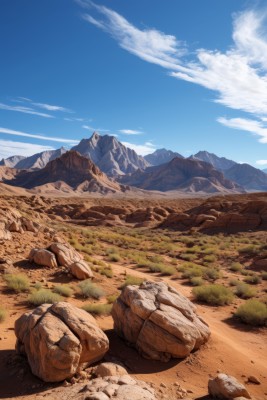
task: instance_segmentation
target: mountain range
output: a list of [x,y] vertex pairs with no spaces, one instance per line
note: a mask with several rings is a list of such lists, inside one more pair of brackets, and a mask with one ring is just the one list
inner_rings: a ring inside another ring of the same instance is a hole
[[164,149],[158,149],[153,153],[143,157],[119,142],[116,137],[107,135],[102,136],[96,132],[88,139],[83,139],[69,151],[63,147],[57,150],[46,151],[29,157],[15,156],[4,159],[0,162],[0,177],[5,183],[29,188],[62,181],[72,189],[76,190],[81,185],[87,190],[103,192],[110,190],[124,190],[118,185],[122,184],[147,190],[155,190],[164,192],[172,190],[191,193],[198,192],[211,193],[222,192],[267,191],[267,174],[262,171],[247,164],[240,164],[226,158],[205,151],[201,151],[187,158],[178,153]]

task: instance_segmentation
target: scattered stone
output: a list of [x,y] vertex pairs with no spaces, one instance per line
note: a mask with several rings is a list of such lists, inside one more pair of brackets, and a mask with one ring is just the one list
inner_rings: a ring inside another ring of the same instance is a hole
[[122,290],[121,294],[114,304],[112,310],[112,315],[116,332],[129,343],[135,346],[140,353],[146,358],[163,361],[169,361],[171,357],[176,358],[183,358],[189,355],[191,351],[198,349],[201,345],[207,341],[210,335],[210,331],[208,325],[196,314],[195,307],[189,300],[172,287],[163,282],[156,283],[147,281],[140,286],[127,286]]
[[32,262],[36,263],[37,265],[46,266],[52,268],[57,268],[57,262],[54,254],[51,252],[45,249],[32,249],[28,257],[29,261]]
[[85,261],[81,260],[73,263],[69,266],[70,273],[75,277],[80,280],[88,279],[93,277],[93,273],[91,269],[87,263]]
[[215,379],[210,379],[208,383],[208,390],[210,395],[216,398],[223,399],[234,399],[237,397],[243,397],[247,399],[252,399],[244,385],[237,381],[237,379],[229,375],[224,374],[220,372]]
[[65,302],[60,302],[52,305],[48,304],[43,305],[30,312],[23,314],[15,323],[15,333],[17,337],[17,341],[16,348],[18,353],[26,355],[33,374],[47,382],[58,382],[73,377],[77,371],[85,368],[89,365],[101,359],[107,351],[109,346],[109,341],[105,334],[97,325],[96,321],[91,315],[84,311]]
[[260,380],[256,377],[251,375],[251,376],[248,377],[248,382],[256,384],[259,384],[257,385],[261,384]]
[[97,377],[116,376],[121,376],[126,375],[128,374],[126,369],[123,367],[121,365],[109,362],[105,362],[105,363],[100,364],[96,367],[93,370],[93,374],[97,376]]

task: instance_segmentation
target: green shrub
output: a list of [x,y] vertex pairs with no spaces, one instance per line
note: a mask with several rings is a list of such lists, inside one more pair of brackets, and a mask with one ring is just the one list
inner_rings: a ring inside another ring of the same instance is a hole
[[263,271],[261,274],[262,281],[263,280],[267,280],[267,272]]
[[241,321],[247,324],[254,326],[262,326],[267,324],[267,306],[258,300],[253,299],[247,301],[238,308],[235,314],[235,316],[241,319]]
[[204,284],[202,283],[204,283],[202,278],[200,276],[197,276],[190,278],[190,283],[194,286],[200,286]]
[[54,287],[53,291],[58,294],[65,297],[71,297],[73,294],[73,290],[70,286],[66,285],[59,285]]
[[214,281],[220,278],[220,274],[219,270],[218,270],[214,268],[208,268],[204,271],[203,276],[203,277],[205,280]]
[[99,287],[93,283],[92,283],[90,279],[88,279],[79,283],[78,287],[82,295],[87,298],[93,298],[98,299],[105,295],[105,293],[102,288]]
[[196,265],[192,266],[194,267],[189,267],[189,269],[185,269],[183,273],[182,274],[182,278],[187,279],[191,279],[193,277],[202,277],[203,273],[203,270],[200,266]]
[[239,262],[234,262],[234,264],[233,262],[229,268],[231,271],[236,272],[241,271],[243,267],[242,266]]
[[107,296],[107,297],[106,299],[108,304],[111,304],[115,302],[118,297],[118,294],[115,294],[111,295]]
[[235,294],[239,297],[244,299],[248,299],[255,296],[256,294],[256,290],[249,285],[243,282],[239,282],[236,287]]
[[4,309],[1,305],[0,307],[0,323],[4,322],[4,321],[6,318],[7,317],[7,313],[6,309]]
[[209,263],[215,262],[217,259],[217,257],[215,255],[211,254],[210,255],[206,255],[203,259],[204,262]]
[[42,288],[42,283],[40,282],[36,282],[34,285],[34,289],[39,290]]
[[28,291],[30,284],[30,283],[26,275],[22,274],[6,274],[5,276],[4,274],[4,279],[7,285],[8,289],[12,290],[18,293]]
[[39,290],[34,292],[30,295],[28,299],[30,303],[36,306],[37,306],[41,305],[45,303],[52,304],[61,301],[62,299],[60,295],[56,293],[53,293],[51,290],[47,289],[41,289]]
[[127,274],[125,281],[120,287],[120,289],[124,288],[126,286],[131,285],[135,285],[140,286],[144,281],[144,279],[136,276],[128,275]]
[[261,278],[258,275],[254,274],[253,275],[247,276],[244,278],[244,280],[246,283],[255,284],[255,285],[260,283],[261,282]]
[[241,282],[237,279],[231,279],[229,282],[230,286],[236,286]]
[[172,275],[176,273],[176,268],[172,266],[168,266],[164,264],[160,263],[150,263],[148,267],[151,272],[159,272],[164,275]]
[[100,274],[105,276],[109,278],[112,278],[113,276],[113,271],[111,267],[112,266],[104,266],[102,267],[97,271],[100,273]]
[[97,315],[108,315],[111,313],[112,305],[113,304],[87,304],[85,305],[81,308],[89,313]]
[[121,261],[121,256],[117,253],[112,253],[111,255],[110,253],[108,257],[109,261],[113,262],[117,262]]
[[197,259],[197,255],[195,254],[182,253],[180,254],[180,258],[181,258],[186,261],[193,261]]
[[193,290],[193,294],[196,300],[207,303],[208,304],[217,306],[221,305],[230,304],[233,300],[233,294],[231,290],[221,285],[213,284],[210,285],[202,286],[194,288]]

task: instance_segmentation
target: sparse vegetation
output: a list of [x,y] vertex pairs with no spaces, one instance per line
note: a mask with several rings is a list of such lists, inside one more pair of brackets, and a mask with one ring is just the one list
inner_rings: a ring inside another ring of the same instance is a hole
[[61,296],[59,294],[55,293],[48,289],[41,289],[36,291],[35,291],[29,296],[28,300],[32,305],[37,306],[41,305],[46,303],[51,304],[58,302],[62,300]]
[[250,325],[255,326],[262,326],[267,324],[267,306],[263,303],[255,299],[252,299],[247,301],[238,308],[235,314],[236,318],[237,317],[243,322]]
[[249,276],[248,276],[244,278],[244,281],[247,283],[256,285],[260,283],[261,282],[261,278],[258,275],[254,274]]
[[98,287],[96,284],[92,283],[90,279],[88,279],[79,283],[78,287],[82,295],[87,298],[91,298],[98,299],[104,296],[105,294],[105,293],[102,288]]
[[144,281],[144,279],[136,276],[128,275],[127,274],[125,281],[120,287],[120,289],[122,289],[126,286],[131,285],[135,285],[140,286]]
[[25,292],[29,290],[30,284],[29,280],[27,276],[23,274],[6,274],[5,276],[4,274],[4,279],[8,288],[9,289],[14,291],[18,293],[23,292]]
[[4,322],[7,316],[7,312],[6,309],[1,306],[0,307],[0,323]]
[[112,305],[113,304],[94,304],[90,303],[83,306],[82,309],[88,312],[89,313],[94,314],[99,316],[102,315],[108,315],[111,313]]
[[191,277],[190,280],[190,284],[191,282],[192,286],[199,286],[203,285],[204,281],[203,280],[200,276],[194,276],[196,277]]
[[236,287],[235,294],[239,297],[244,299],[248,299],[254,297],[256,294],[256,289],[247,284],[243,282],[241,282],[236,285]]
[[73,294],[73,290],[70,286],[66,285],[59,285],[54,287],[53,291],[58,294],[65,297],[71,297]]
[[116,300],[118,298],[118,294],[114,294],[107,296],[107,297],[106,299],[108,304],[113,304]]
[[211,284],[213,285],[200,286],[193,289],[193,294],[196,300],[212,305],[218,306],[223,305],[230,304],[233,300],[233,294],[231,290],[221,285],[215,284]]

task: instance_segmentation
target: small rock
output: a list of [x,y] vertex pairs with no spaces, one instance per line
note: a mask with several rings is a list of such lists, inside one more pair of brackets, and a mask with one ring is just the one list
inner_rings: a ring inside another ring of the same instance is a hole
[[248,382],[256,384],[261,384],[261,383],[257,377],[251,375],[251,376],[248,377]]

